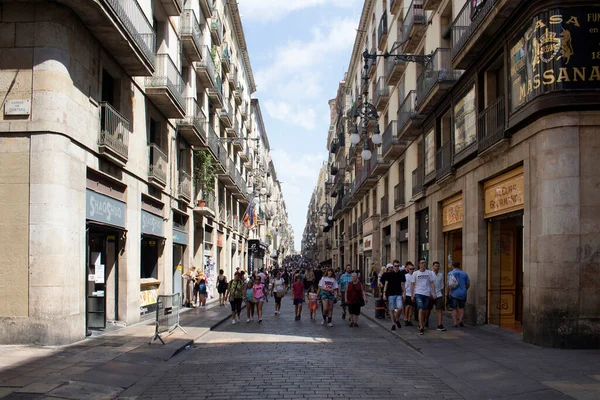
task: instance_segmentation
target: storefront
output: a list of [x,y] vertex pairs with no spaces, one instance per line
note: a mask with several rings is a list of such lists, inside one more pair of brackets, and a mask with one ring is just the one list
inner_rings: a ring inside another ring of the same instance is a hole
[[188,243],[188,234],[185,230],[185,225],[174,223],[172,232],[173,244],[173,293],[179,293],[183,294],[183,281],[182,274],[186,267],[185,258],[185,254]]
[[250,276],[253,272],[257,272],[265,266],[265,255],[268,250],[268,246],[264,243],[259,240],[254,239],[248,241],[249,256],[248,257],[248,273]]
[[[107,320],[118,320],[118,257],[123,245],[121,238],[125,235],[125,226],[126,204],[118,199],[87,189],[86,194],[86,222],[87,226],[86,267],[86,329],[89,336],[91,329],[105,329]],[[112,191],[118,196],[123,193]]]
[[452,269],[452,262],[459,262],[462,267],[463,263],[462,257],[463,247],[463,201],[462,194],[460,194],[448,199],[442,203],[442,229],[444,236],[444,262],[441,262],[444,275]]
[[520,167],[484,183],[485,201],[485,217],[488,223],[488,323],[494,324],[511,331],[522,332],[523,288],[523,220],[524,198],[524,184],[523,167]]
[[159,279],[159,261],[162,256],[164,247],[164,224],[162,216],[154,214],[142,209],[141,214],[141,251],[140,274],[140,313],[145,314],[156,310],[158,293],[162,282]]

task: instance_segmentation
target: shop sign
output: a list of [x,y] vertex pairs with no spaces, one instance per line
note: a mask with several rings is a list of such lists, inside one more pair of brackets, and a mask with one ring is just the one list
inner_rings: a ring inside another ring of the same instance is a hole
[[547,10],[535,16],[525,29],[509,43],[511,95],[510,104],[512,113],[541,94],[548,92],[570,90],[587,90],[600,88],[600,52],[589,44],[600,42],[600,7],[594,6],[564,7]]
[[442,222],[443,232],[454,230],[462,228],[463,214],[462,195],[459,195],[445,201],[442,206]]
[[150,213],[142,209],[141,214],[141,230],[142,234],[146,234],[158,236],[163,238],[163,218]]
[[524,209],[524,183],[523,166],[485,183],[484,185],[485,199],[485,218],[489,218],[495,216]]
[[172,232],[173,238],[173,243],[184,245],[188,245],[188,233],[174,228]]
[[224,244],[223,238],[223,234],[221,233],[217,233],[217,246],[219,247],[223,247],[223,242]]
[[86,192],[86,218],[89,220],[96,221],[124,228],[125,226],[126,204],[122,202],[87,189]]
[[373,247],[373,242],[372,244],[373,239],[373,235],[371,234],[366,236],[365,236],[363,240],[363,251],[371,251]]

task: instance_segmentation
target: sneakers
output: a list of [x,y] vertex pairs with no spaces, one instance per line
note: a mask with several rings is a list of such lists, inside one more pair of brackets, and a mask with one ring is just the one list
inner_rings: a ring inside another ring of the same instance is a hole
[[342,319],[344,319],[345,321],[346,317],[346,313],[343,313],[342,315]]
[[392,324],[391,330],[394,331],[397,329],[395,323],[393,326]]
[[321,324],[324,325],[325,324],[325,320],[322,320]]
[[236,324],[236,320],[234,319],[232,319],[232,325],[235,325]]
[[249,323],[251,321],[250,318],[247,318],[246,323]]
[[240,320],[240,317],[238,316],[237,315],[236,320],[239,324]]
[[446,328],[442,325],[438,325],[437,330],[440,331],[446,331]]
[[201,306],[198,308],[202,309],[205,309],[205,306]]
[[328,327],[333,327],[333,325],[330,321],[328,324]]
[[421,327],[419,330],[419,335],[424,335],[424,328]]
[[400,320],[397,320],[396,323],[396,325],[398,329],[401,329],[402,326]]
[[262,323],[262,318],[259,318],[258,321],[258,323]]

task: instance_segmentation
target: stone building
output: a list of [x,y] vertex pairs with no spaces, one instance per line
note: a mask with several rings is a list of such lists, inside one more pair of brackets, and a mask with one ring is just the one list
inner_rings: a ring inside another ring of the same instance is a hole
[[[473,324],[490,324],[521,333],[525,341],[539,345],[559,347],[600,347],[599,239],[600,235],[600,172],[594,160],[600,141],[596,136],[600,123],[597,101],[600,76],[599,54],[590,45],[599,41],[600,8],[591,1],[415,0],[365,0],[343,91],[336,96],[345,123],[336,125],[337,137],[329,140],[330,164],[335,167],[334,256],[363,269],[374,261],[379,267],[395,259],[439,261],[447,273],[451,261],[459,261],[472,280],[467,303],[468,321]],[[366,100],[376,108],[378,117],[367,121],[369,139],[377,125],[383,134],[383,145],[374,145],[371,139],[352,145],[347,136],[360,120],[353,117]],[[365,61],[362,52],[392,55]],[[362,157],[365,147],[373,154],[369,161]]]
[[[0,343],[62,344],[76,341],[107,326],[135,323],[155,309],[157,295],[182,292],[182,273],[194,266],[205,271],[210,285],[221,267],[229,277],[236,267],[248,269],[248,239],[261,239],[258,230],[247,230],[241,222],[251,200],[265,201],[258,188],[274,183],[252,172],[255,167],[264,162],[269,152],[260,147],[262,133],[257,131],[255,121],[261,112],[257,101],[251,99],[255,86],[237,3],[224,0],[104,0],[6,1],[0,3],[0,95],[3,100],[0,130]],[[279,250],[287,253],[290,241],[282,241]],[[289,233],[288,221],[282,218],[283,230]],[[284,209],[281,195],[275,209]]]

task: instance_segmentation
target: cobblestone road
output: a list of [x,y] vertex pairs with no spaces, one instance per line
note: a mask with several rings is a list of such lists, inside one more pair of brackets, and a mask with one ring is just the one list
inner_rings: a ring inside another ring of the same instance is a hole
[[273,301],[265,304],[266,313],[262,325],[256,322],[246,323],[244,317],[240,324],[225,323],[216,330],[202,337],[202,343],[172,359],[173,371],[148,388],[139,398],[148,399],[311,399],[454,399],[462,397],[436,377],[430,363],[419,353],[408,347],[404,343],[369,320],[362,318],[360,328],[349,328],[341,318],[340,308],[336,306],[333,329],[309,320],[306,312],[301,321],[294,321],[293,308],[289,297],[284,300],[281,316],[272,315]]

